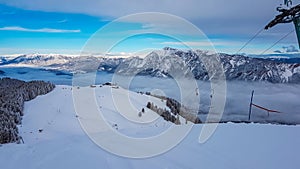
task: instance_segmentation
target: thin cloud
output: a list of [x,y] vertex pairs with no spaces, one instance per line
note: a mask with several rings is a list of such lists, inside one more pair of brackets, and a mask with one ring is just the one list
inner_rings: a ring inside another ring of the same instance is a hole
[[163,42],[159,44],[166,45],[173,45],[180,46],[185,45],[197,47],[197,46],[200,47],[209,47],[216,46],[220,45],[221,46],[236,45],[236,43],[232,42],[217,42],[201,41],[185,41],[181,42]]
[[58,29],[45,28],[37,29],[33,29],[25,28],[17,26],[13,26],[11,27],[4,27],[0,28],[0,30],[5,31],[14,31],[31,32],[35,32],[52,33],[79,33],[82,31],[78,29],[74,30]]
[[285,48],[286,53],[297,52],[299,52],[298,48],[297,50],[296,47],[294,45],[290,45],[290,46],[283,47],[284,50]]
[[[269,17],[273,17],[274,9],[281,2],[272,0],[255,0],[253,4],[253,1],[229,0],[225,1],[215,0],[188,0],[184,1],[178,0],[167,0],[163,1],[159,0],[125,0],[121,1],[117,0],[89,0],[91,1],[81,0],[64,1],[58,0],[46,0],[42,1],[38,0],[28,0],[24,1],[14,0],[1,0],[4,4],[20,8],[31,10],[36,10],[52,12],[60,12],[81,13],[96,16],[105,16],[114,18],[134,13],[154,11],[159,12],[169,13],[190,19],[197,18],[208,18],[212,19],[221,18],[241,18],[245,19],[254,18],[259,18],[266,17],[269,21]],[[254,8],[257,12],[252,12]]]
[[195,42],[192,41],[188,42],[163,42],[160,44],[165,45],[178,45],[182,46],[180,45],[196,46],[212,46],[212,43],[208,42]]
[[63,19],[63,20],[58,21],[58,23],[65,23],[69,21],[67,19]]
[[274,53],[296,53],[300,51],[293,45],[288,45],[290,46],[283,46],[281,50],[275,50]]

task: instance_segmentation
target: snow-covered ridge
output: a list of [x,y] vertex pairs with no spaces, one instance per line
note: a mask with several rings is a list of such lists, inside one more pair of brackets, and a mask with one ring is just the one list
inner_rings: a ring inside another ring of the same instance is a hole
[[49,69],[53,69],[72,72],[87,72],[97,70],[99,63],[103,63],[104,62],[109,65],[111,64],[116,65],[114,64],[118,64],[124,59],[122,58],[110,58],[103,56],[96,56],[82,55],[78,56],[72,55],[48,54],[26,54],[28,55],[23,54],[25,55],[12,56],[0,56],[0,66],[23,67],[37,67]]
[[[190,72],[192,72],[195,78],[201,80],[207,80],[211,79],[207,70],[208,68],[214,71],[218,70],[210,60],[212,56],[217,56],[222,67],[227,80],[259,81],[266,81],[274,83],[300,83],[300,59],[292,58],[294,59],[286,59],[278,58],[280,59],[268,58],[253,58],[240,55],[216,54],[206,51],[197,50],[195,51],[185,51],[169,48],[165,48],[160,51],[154,51],[148,55],[143,59],[137,58],[133,58],[125,60],[119,65],[113,65],[116,66],[107,68],[101,65],[100,66],[101,70],[115,70],[118,74],[132,75],[136,74],[145,75],[149,75],[159,77],[167,77],[173,72],[180,71],[183,67],[187,67]],[[184,72],[184,74],[188,74],[188,72]],[[203,61],[207,62],[205,65]]]
[[13,64],[24,64],[40,66],[49,66],[53,64],[62,64],[67,62],[79,56],[75,55],[71,55],[59,54],[23,54],[21,55],[16,55],[0,56],[2,65]]

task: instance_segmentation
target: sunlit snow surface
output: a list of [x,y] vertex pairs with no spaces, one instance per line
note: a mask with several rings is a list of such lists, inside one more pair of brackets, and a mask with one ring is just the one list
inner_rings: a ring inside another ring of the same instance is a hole
[[[195,125],[192,130],[183,141],[174,148],[166,153],[155,157],[144,159],[132,159],[116,156],[102,149],[92,142],[84,132],[80,125],[73,106],[72,91],[77,87],[71,87],[72,81],[72,76],[64,73],[33,68],[1,68],[5,73],[0,77],[10,77],[25,80],[41,80],[50,81],[58,85],[53,92],[25,103],[23,120],[19,130],[25,144],[8,144],[0,146],[0,158],[1,168],[8,169],[22,168],[35,169],[41,168],[46,169],[85,168],[139,168],[170,168],[174,169],[189,168],[215,168],[272,169],[281,168],[298,169],[300,165],[298,158],[300,138],[300,126],[290,126],[284,125],[231,123],[220,124],[211,138],[204,145],[198,142],[199,135],[203,125]],[[255,90],[254,103],[283,112],[282,114],[272,114],[268,117],[266,112],[253,108],[252,120],[261,121],[277,121],[291,123],[299,123],[300,97],[299,85],[293,84],[283,84],[236,82],[227,82],[227,99],[225,111],[222,119],[247,120],[251,90]],[[97,87],[96,98],[107,121],[116,131],[128,136],[142,138],[156,135],[167,130],[171,124],[159,118],[152,123],[144,124],[137,124],[129,122],[112,107],[110,88],[104,87]],[[135,91],[153,91],[173,98],[180,99],[179,88],[174,80],[139,76],[134,78],[130,86],[130,90]],[[209,82],[198,81],[201,100],[201,110],[205,111],[209,109],[211,90]],[[146,104],[147,96],[131,92],[132,102],[138,110]],[[99,84],[112,80],[112,74],[99,73],[95,83]],[[200,117],[205,120],[206,115],[201,113]],[[162,101],[158,100],[157,104]]]
[[[298,158],[300,137],[299,126],[274,125],[268,124],[263,125],[259,124],[220,124],[214,134],[206,143],[202,144],[198,143],[198,138],[203,125],[195,125],[192,130],[183,141],[174,148],[166,153],[151,158],[141,159],[133,159],[116,156],[102,149],[92,142],[83,131],[76,116],[73,105],[72,90],[83,90],[68,86],[57,86],[53,92],[25,103],[24,116],[22,126],[19,126],[20,134],[24,140],[25,144],[8,144],[0,146],[0,161],[2,168],[8,169],[23,168],[33,169],[36,168],[51,169],[55,168],[60,169],[70,168],[74,169],[99,168],[115,169],[120,168],[128,169],[134,168],[138,169],[143,168],[173,168],[204,168],[208,169],[223,168],[266,169],[266,168],[275,169],[289,168],[290,169],[298,169],[300,164]],[[98,85],[95,90],[99,90],[96,95],[100,106],[109,122],[118,124],[118,132],[135,137],[146,137],[151,135],[155,135],[167,129],[170,124],[159,118],[153,123],[145,124],[134,124],[129,122],[112,107],[109,93],[111,88],[107,86],[100,88]],[[147,96],[132,92],[130,95],[139,100],[148,100]],[[136,107],[143,106],[141,102],[133,101]],[[145,113],[154,113],[149,110]],[[157,103],[161,102],[158,98]]]

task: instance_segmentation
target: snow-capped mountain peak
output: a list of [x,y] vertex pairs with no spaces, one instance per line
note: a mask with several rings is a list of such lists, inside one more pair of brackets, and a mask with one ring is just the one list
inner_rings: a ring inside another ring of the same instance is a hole
[[147,75],[159,77],[167,77],[179,71],[183,71],[185,75],[192,71],[195,78],[201,80],[207,80],[211,79],[207,70],[207,68],[214,69],[214,65],[209,60],[213,58],[220,62],[227,80],[261,81],[266,81],[274,83],[300,83],[300,59],[294,58],[289,59],[283,58],[257,58],[240,55],[232,55],[221,53],[214,53],[213,51],[197,50],[183,50],[166,47],[160,50],[155,50],[151,52],[143,58],[137,57],[121,58],[117,58],[89,56],[79,56],[77,57],[65,55],[51,54],[35,54],[21,55],[13,58],[4,56],[0,58],[0,65],[27,66],[45,67],[51,69],[55,69],[73,72],[83,72],[94,71],[96,70],[127,75],[134,74]]

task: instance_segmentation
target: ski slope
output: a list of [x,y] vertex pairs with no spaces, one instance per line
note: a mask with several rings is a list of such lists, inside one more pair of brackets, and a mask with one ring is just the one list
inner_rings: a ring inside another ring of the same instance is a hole
[[[155,168],[162,169],[188,169],[197,168],[214,169],[219,168],[242,169],[281,169],[285,168],[292,169],[298,169],[300,165],[299,157],[300,147],[300,126],[273,125],[267,124],[263,125],[259,124],[236,124],[230,123],[224,124],[220,124],[214,134],[208,141],[203,144],[198,143],[199,134],[204,125],[195,125],[185,139],[179,144],[168,152],[154,157],[141,159],[136,159],[121,157],[110,153],[97,146],[86,134],[81,127],[78,118],[83,118],[75,114],[72,92],[74,90],[96,90],[95,95],[100,109],[103,115],[114,130],[128,136],[133,137],[142,138],[154,136],[168,129],[173,124],[165,121],[155,113],[147,108],[141,118],[151,119],[156,119],[152,122],[144,123],[138,123],[130,121],[123,115],[117,111],[110,90],[118,90],[114,96],[123,99],[126,90],[121,88],[113,89],[111,86],[95,87],[96,88],[86,87],[57,86],[52,92],[25,103],[23,120],[19,130],[20,134],[23,138],[25,144],[8,144],[0,146],[0,163],[2,169],[54,169],[63,169],[67,168],[74,169],[92,169],[96,168],[107,169],[115,169],[119,168],[126,169],[151,169]],[[129,99],[135,109],[132,115],[138,116],[138,112],[146,106],[148,100],[162,107],[166,108],[164,102],[159,99],[140,94],[133,92],[129,92]]]

